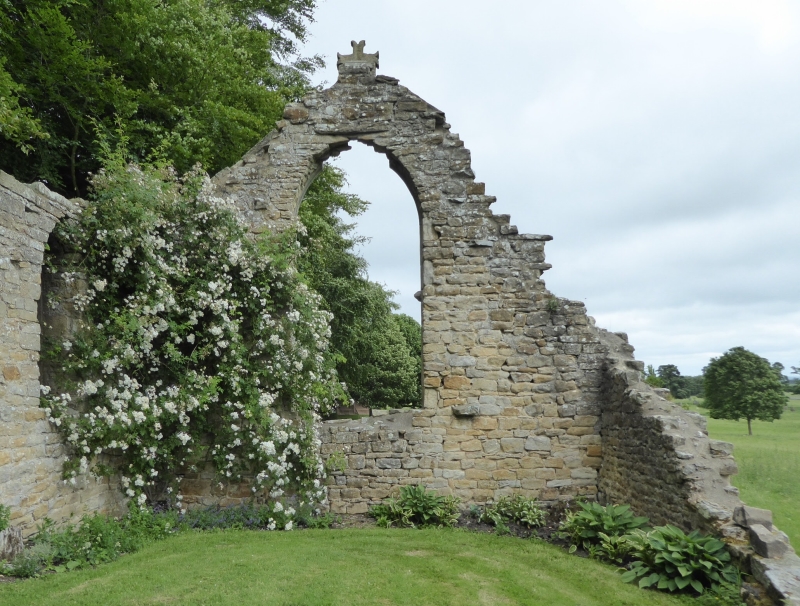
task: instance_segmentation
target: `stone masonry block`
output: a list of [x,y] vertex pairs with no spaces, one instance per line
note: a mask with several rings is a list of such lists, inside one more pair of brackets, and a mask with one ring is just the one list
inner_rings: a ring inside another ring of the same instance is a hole
[[757,554],[767,558],[778,558],[782,556],[789,550],[788,539],[784,533],[769,529],[761,524],[754,524],[749,527],[751,543]]

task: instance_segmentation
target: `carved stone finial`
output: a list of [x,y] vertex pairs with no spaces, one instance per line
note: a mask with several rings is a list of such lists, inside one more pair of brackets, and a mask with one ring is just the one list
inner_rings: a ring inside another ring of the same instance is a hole
[[347,55],[337,54],[337,67],[340,75],[339,82],[346,82],[355,79],[357,80],[370,79],[374,80],[379,63],[379,52],[372,54],[364,53],[365,40],[359,42],[351,41],[353,52]]
[[363,52],[365,44],[365,41],[363,40],[356,44],[355,40],[351,41],[351,46],[353,49],[353,56],[357,59],[363,59]]

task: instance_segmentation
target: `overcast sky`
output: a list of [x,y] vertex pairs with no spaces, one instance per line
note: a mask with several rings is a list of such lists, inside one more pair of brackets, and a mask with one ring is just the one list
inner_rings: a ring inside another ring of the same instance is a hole
[[[350,39],[367,41],[365,52],[380,51],[380,69],[447,114],[447,119],[471,151],[475,175],[498,200],[492,211],[509,214],[521,232],[552,234],[545,253],[553,268],[543,276],[553,294],[584,302],[600,327],[628,332],[638,358],[656,366],[673,362],[685,375],[698,374],[711,357],[740,345],[788,367],[800,365],[800,3],[776,0],[521,1],[425,0],[322,0],[305,53],[323,55],[328,66],[317,74],[316,83],[334,83],[336,52],[350,53]],[[412,296],[419,288],[418,223],[411,197],[384,157],[359,144],[336,161],[348,174],[351,191],[372,202],[371,210],[358,221],[359,232],[373,239],[362,251],[370,263],[370,276],[396,290],[403,311],[419,318],[419,306]]]

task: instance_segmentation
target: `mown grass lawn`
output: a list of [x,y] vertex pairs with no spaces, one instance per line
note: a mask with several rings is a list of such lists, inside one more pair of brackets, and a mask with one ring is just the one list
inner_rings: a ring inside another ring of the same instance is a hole
[[137,605],[156,604],[317,606],[432,605],[651,605],[676,606],[691,603],[688,599],[645,590],[623,583],[613,567],[567,554],[559,548],[537,541],[451,530],[348,529],[281,532],[234,531],[184,534],[154,544],[137,553],[92,570],[49,575],[42,578],[0,586],[0,605]]
[[[746,421],[736,421],[708,419],[708,430],[711,438],[727,441],[735,444],[734,455],[739,468],[739,474],[732,477],[732,484],[738,487],[743,501],[749,505],[772,510],[775,524],[790,537],[793,547],[800,549],[800,395],[792,395],[789,408],[785,410],[781,419],[773,422],[752,421],[753,436],[748,435]],[[708,410],[697,408],[697,412],[708,416]]]

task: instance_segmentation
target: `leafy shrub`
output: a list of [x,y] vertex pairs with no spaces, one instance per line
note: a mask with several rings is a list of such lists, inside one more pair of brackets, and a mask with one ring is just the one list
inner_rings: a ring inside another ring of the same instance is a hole
[[46,544],[40,544],[28,547],[11,562],[0,562],[0,573],[9,576],[23,578],[27,578],[39,576],[44,570],[48,561],[50,561],[52,549]]
[[264,489],[276,501],[289,489],[309,503],[324,499],[323,470],[314,423],[320,413],[345,395],[327,351],[330,314],[322,309],[320,297],[309,290],[293,267],[300,248],[294,233],[251,237],[230,201],[213,197],[208,177],[197,170],[178,179],[171,170],[141,169],[116,158],[94,180],[93,200],[78,219],[61,222],[56,230],[62,246],[75,254],[64,258],[59,277],[67,283],[83,275],[90,288],[73,299],[87,326],[67,341],[49,344],[49,358],[63,367],[65,391],[43,396],[42,403],[50,421],[61,430],[71,450],[64,477],[73,483],[78,473],[110,474],[103,461],[119,461],[123,491],[140,505],[162,492],[177,488],[176,470],[208,457],[222,479],[234,481],[250,475],[254,493]]
[[9,526],[10,518],[10,513],[11,511],[9,507],[4,505],[0,504],[0,532],[4,531]]
[[402,527],[454,526],[459,518],[458,498],[451,496],[440,496],[432,491],[427,491],[423,485],[401,486],[399,498],[389,498],[384,504],[373,506],[370,510],[370,515],[376,519],[379,526],[388,527],[395,525]]
[[673,592],[691,587],[697,594],[702,594],[709,588],[718,592],[723,583],[738,584],[738,572],[730,563],[731,558],[723,542],[711,536],[702,536],[698,531],[693,531],[688,535],[678,528],[669,525],[656,528],[649,532],[638,531],[629,537],[633,546],[632,553],[635,560],[630,566],[630,570],[624,573],[622,578],[626,582],[638,581],[640,588],[655,587]]
[[533,499],[527,499],[521,495],[515,495],[511,497],[501,497],[495,504],[488,504],[478,511],[479,521],[492,524],[501,532],[507,531],[507,523],[514,522],[531,528],[542,526],[545,522],[547,512]]
[[21,577],[37,576],[44,570],[61,571],[77,569],[115,560],[122,554],[138,551],[146,544],[177,532],[177,514],[173,512],[154,514],[151,510],[134,507],[120,520],[97,514],[83,517],[80,523],[56,530],[51,520],[46,520],[33,539],[33,545],[27,548],[7,566],[5,574]]
[[340,518],[334,514],[328,512],[320,515],[306,516],[298,518],[298,524],[311,529],[330,529],[334,523],[338,522]]
[[649,518],[634,516],[629,505],[611,505],[603,506],[595,502],[579,502],[580,511],[568,513],[565,520],[560,526],[561,536],[568,539],[571,544],[571,553],[580,547],[590,551],[589,546],[604,546],[610,553],[619,554],[625,547],[624,541],[616,541],[612,539],[620,537],[644,526],[649,522]]

